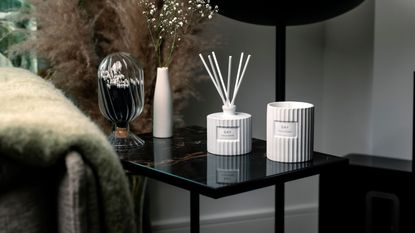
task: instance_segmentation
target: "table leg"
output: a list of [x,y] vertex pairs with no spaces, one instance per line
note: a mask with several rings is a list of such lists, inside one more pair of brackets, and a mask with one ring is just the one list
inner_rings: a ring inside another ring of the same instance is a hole
[[284,227],[285,213],[285,183],[280,183],[282,184],[276,184],[275,187],[275,225],[274,227],[275,233],[284,233],[285,229]]
[[191,233],[199,233],[200,231],[200,215],[199,204],[199,195],[197,192],[191,191],[191,199],[190,206],[191,210],[190,217],[191,226],[190,227]]

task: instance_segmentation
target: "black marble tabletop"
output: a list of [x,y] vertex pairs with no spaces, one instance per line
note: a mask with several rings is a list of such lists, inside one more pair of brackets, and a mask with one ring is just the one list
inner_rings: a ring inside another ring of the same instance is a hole
[[312,161],[299,163],[282,163],[269,160],[266,156],[266,142],[258,139],[253,139],[252,153],[235,156],[223,156],[206,153],[206,128],[194,126],[175,130],[173,138],[167,139],[153,138],[151,133],[139,135],[145,142],[145,147],[134,151],[119,153],[123,166],[130,173],[143,175],[186,189],[214,198],[218,198],[275,184],[326,172],[347,165],[347,159],[314,152]]

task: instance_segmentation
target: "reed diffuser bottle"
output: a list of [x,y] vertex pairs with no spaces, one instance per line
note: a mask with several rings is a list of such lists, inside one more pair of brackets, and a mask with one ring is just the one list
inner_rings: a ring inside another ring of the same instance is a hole
[[[200,53],[199,55],[223,103],[222,108],[223,112],[214,113],[207,116],[207,149],[209,153],[220,155],[236,155],[245,154],[251,152],[252,146],[252,134],[251,115],[246,113],[236,112],[235,99],[237,95],[245,73],[251,55],[249,55],[244,63],[243,68],[241,73],[242,64],[244,59],[244,53],[241,53],[238,69],[234,85],[231,85],[232,81],[231,78],[232,56],[229,56],[228,65],[228,69],[226,85],[215,54],[213,51],[212,56],[208,54],[208,57],[210,68]],[[231,96],[231,86],[233,86],[233,93]]]

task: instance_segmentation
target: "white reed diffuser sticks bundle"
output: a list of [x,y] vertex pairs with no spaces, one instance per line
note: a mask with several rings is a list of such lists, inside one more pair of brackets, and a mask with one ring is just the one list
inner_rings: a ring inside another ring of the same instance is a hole
[[[239,64],[235,81],[235,84],[233,90],[232,98],[230,98],[231,94],[231,74],[232,60],[232,56],[229,56],[228,65],[228,70],[227,81],[226,86],[218,63],[216,56],[214,52],[212,52],[212,56],[208,54],[208,58],[210,65],[210,69],[201,53],[199,55],[218,93],[223,102],[223,105],[229,107],[233,106],[245,73],[248,64],[250,59],[251,55],[248,55],[244,65],[241,74],[241,69],[244,58],[244,53],[242,52],[240,57]],[[213,56],[213,61],[211,60]]]

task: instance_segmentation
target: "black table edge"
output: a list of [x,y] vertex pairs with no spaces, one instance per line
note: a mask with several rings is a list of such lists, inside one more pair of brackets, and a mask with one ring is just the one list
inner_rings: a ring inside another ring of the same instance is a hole
[[334,158],[338,161],[333,161],[329,164],[326,164],[304,168],[273,176],[269,176],[261,179],[254,180],[238,183],[232,185],[214,188],[206,186],[195,181],[172,178],[171,174],[164,173],[155,169],[138,165],[128,161],[121,160],[123,167],[130,173],[138,175],[142,175],[147,177],[191,191],[195,191],[205,196],[210,197],[215,199],[223,197],[237,194],[273,185],[278,183],[282,183],[311,176],[345,167],[349,164],[348,158],[339,157],[318,152],[313,152],[325,156]]

